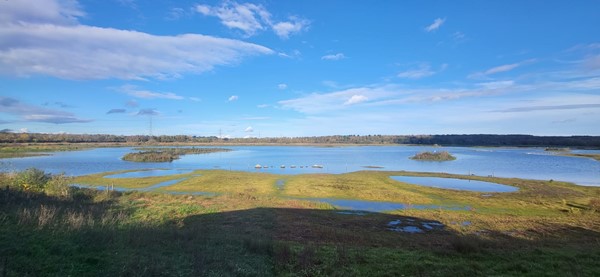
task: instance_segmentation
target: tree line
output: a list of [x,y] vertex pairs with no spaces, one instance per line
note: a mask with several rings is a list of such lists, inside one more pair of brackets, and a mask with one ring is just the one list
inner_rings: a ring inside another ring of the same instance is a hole
[[513,135],[472,134],[468,135],[453,134],[447,135],[346,135],[299,137],[237,138],[221,138],[214,136],[164,135],[159,136],[137,135],[126,136],[120,135],[96,134],[56,134],[34,133],[0,133],[0,143],[194,143],[217,144],[346,144],[391,145],[402,144],[425,145],[460,146],[527,146],[550,147],[567,147],[600,148],[600,136],[549,136]]

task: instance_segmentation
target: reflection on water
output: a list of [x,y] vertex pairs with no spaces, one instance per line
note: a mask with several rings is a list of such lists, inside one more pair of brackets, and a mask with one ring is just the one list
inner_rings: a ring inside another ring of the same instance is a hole
[[458,190],[462,190],[482,192],[513,192],[519,189],[516,187],[500,184],[474,180],[469,180],[452,178],[430,177],[399,176],[390,176],[390,178],[400,182],[424,186],[439,188]]

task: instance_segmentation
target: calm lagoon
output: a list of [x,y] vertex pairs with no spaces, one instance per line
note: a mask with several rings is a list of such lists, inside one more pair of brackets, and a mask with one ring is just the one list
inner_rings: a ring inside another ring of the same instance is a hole
[[[74,176],[113,171],[163,169],[170,170],[215,169],[273,173],[278,174],[331,173],[341,173],[364,170],[371,170],[435,172],[443,172],[457,174],[522,178],[530,179],[570,181],[580,185],[600,186],[600,162],[592,159],[562,156],[546,151],[542,148],[481,148],[457,147],[399,146],[314,147],[302,146],[224,146],[235,151],[195,155],[187,155],[170,163],[140,163],[124,161],[120,158],[127,153],[136,151],[129,147],[113,148],[101,148],[79,151],[53,153],[49,156],[1,159],[0,164],[2,171],[22,170],[33,167],[54,173],[64,173]],[[421,151],[448,151],[456,156],[457,160],[445,162],[434,162],[416,161],[408,158]],[[253,168],[257,164],[269,167],[258,169]],[[315,168],[311,165],[322,165],[324,168]],[[577,150],[578,153],[587,153],[587,150]]]

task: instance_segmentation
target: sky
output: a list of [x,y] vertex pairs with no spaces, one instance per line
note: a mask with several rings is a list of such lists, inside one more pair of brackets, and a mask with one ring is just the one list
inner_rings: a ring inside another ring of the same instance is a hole
[[1,0],[0,5],[0,130],[18,132],[135,135],[179,135],[241,137],[287,137],[333,135],[504,134],[560,135],[600,135],[600,1],[510,1],[325,1],[259,0],[255,1],[25,0]]

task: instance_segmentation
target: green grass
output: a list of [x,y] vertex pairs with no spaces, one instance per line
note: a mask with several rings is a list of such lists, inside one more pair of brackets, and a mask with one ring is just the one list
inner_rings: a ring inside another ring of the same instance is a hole
[[87,149],[90,147],[85,145],[61,144],[30,144],[0,144],[0,159],[7,158],[12,158],[27,157],[48,155],[47,153],[51,152],[68,151],[74,151]]
[[[77,177],[72,182],[94,185],[106,185],[109,180],[117,187],[142,188],[168,180],[188,178],[180,183],[147,193],[137,192],[118,193],[85,189],[71,189],[67,195],[50,196],[44,193],[16,189],[0,190],[0,272],[5,276],[157,276],[493,276],[594,276],[600,274],[600,214],[594,208],[600,196],[600,188],[576,186],[570,183],[429,173],[366,171],[335,175],[284,175],[216,170],[201,170],[186,174],[158,177],[110,179],[102,178],[109,173]],[[402,210],[361,215],[340,214],[329,205],[289,197],[326,197],[398,202],[470,205],[470,210]],[[392,175],[448,177],[482,180],[516,186],[520,190],[512,193],[495,193],[490,197],[483,197],[480,193],[423,187],[391,180]],[[398,220],[420,222],[438,221],[446,225],[444,229],[418,234],[399,233],[388,230],[387,222]],[[215,196],[170,195],[163,191],[200,191],[221,193]],[[0,180],[0,189],[12,184],[12,176],[4,175]],[[286,180],[282,190],[277,188],[277,180]]]
[[129,153],[122,157],[123,160],[137,162],[171,162],[180,158],[180,156],[190,154],[204,154],[220,152],[224,152],[231,151],[230,149],[220,148],[197,148],[194,147],[190,148],[138,148],[139,152]]
[[456,159],[456,157],[452,156],[449,152],[445,151],[439,152],[433,152],[425,151],[427,152],[423,152],[419,153],[412,157],[410,157],[410,159],[422,161],[451,161]]

